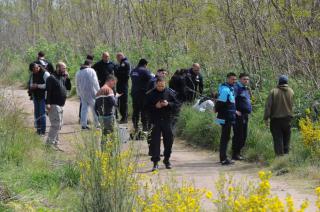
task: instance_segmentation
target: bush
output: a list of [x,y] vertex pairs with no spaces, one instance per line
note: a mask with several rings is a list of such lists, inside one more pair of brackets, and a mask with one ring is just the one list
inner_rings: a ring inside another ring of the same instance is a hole
[[198,112],[193,108],[188,106],[184,106],[181,111],[179,117],[177,124],[177,135],[180,136],[188,142],[192,144],[198,145],[202,147],[208,147],[214,150],[218,150],[219,146],[220,134],[220,127],[214,123],[214,114],[207,112],[209,113]]

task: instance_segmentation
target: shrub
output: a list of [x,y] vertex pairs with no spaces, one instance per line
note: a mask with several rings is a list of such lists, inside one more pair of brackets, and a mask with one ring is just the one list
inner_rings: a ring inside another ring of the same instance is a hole
[[220,127],[214,123],[214,115],[208,112],[202,113],[204,112],[198,112],[193,108],[188,106],[184,106],[181,111],[178,119],[177,126],[177,135],[180,136],[188,142],[192,144],[198,145],[202,147],[208,147],[214,150],[218,150],[220,137]]

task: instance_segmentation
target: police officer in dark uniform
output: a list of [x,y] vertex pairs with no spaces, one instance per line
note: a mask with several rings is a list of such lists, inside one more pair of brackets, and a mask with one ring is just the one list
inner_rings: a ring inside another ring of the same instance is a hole
[[186,76],[186,85],[187,89],[186,94],[186,100],[189,102],[193,102],[195,99],[198,92],[201,96],[203,92],[203,78],[200,72],[200,66],[198,63],[194,63],[192,67],[189,71]]
[[128,82],[131,68],[128,60],[123,53],[119,52],[121,53],[117,53],[116,57],[118,62],[119,63],[117,68],[115,71],[115,77],[116,75],[118,82],[117,80],[116,88],[117,92],[122,95],[118,100],[118,104],[119,110],[121,117],[120,123],[127,123],[128,113]]
[[96,71],[99,83],[99,85],[101,88],[104,84],[106,80],[108,75],[114,75],[114,73],[116,66],[111,60],[110,62],[110,56],[108,52],[104,52],[102,55],[102,59],[98,62],[93,65],[92,68]]
[[132,98],[133,113],[132,116],[133,125],[136,132],[140,131],[139,130],[139,121],[141,115],[141,120],[143,128],[143,132],[148,130],[147,123],[147,114],[144,110],[147,88],[148,83],[152,77],[151,72],[147,69],[148,61],[145,59],[140,59],[140,60],[136,68],[131,71],[130,75],[132,82],[131,94]]
[[186,100],[186,79],[185,81],[186,75],[189,71],[190,70],[184,69],[180,69],[182,70],[177,70],[171,78],[169,82],[169,87],[175,91],[176,92],[176,96],[180,103],[184,103]]
[[158,77],[156,83],[156,88],[147,94],[146,105],[147,110],[149,111],[151,123],[152,124],[151,141],[150,145],[151,161],[154,163],[152,171],[159,169],[158,163],[160,160],[161,135],[163,136],[164,150],[164,159],[163,161],[167,169],[171,169],[170,159],[174,137],[172,127],[172,122],[173,116],[175,112],[179,106],[179,103],[175,96],[174,92],[166,87],[166,83],[164,78]]

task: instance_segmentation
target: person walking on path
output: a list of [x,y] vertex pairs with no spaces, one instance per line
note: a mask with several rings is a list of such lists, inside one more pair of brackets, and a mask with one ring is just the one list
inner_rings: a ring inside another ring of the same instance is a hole
[[37,131],[37,134],[44,136],[46,131],[46,116],[45,112],[46,106],[45,102],[46,90],[45,92],[46,86],[46,82],[47,78],[51,75],[48,72],[41,68],[39,64],[35,63],[31,63],[29,67],[29,70],[33,73],[31,73],[28,85],[28,92],[31,97],[31,101],[33,99],[34,107],[35,127]]
[[241,73],[239,76],[239,81],[235,84],[234,88],[236,108],[236,116],[235,125],[233,129],[234,135],[233,134],[232,145],[232,159],[235,160],[241,160],[245,159],[241,156],[241,151],[245,144],[247,138],[248,130],[248,126],[249,114],[251,113],[252,109],[250,93],[248,86],[249,86],[249,75],[245,73]]
[[172,126],[172,122],[175,112],[179,106],[179,103],[176,98],[174,93],[170,89],[166,87],[166,83],[164,78],[158,77],[156,83],[156,88],[149,93],[148,94],[146,100],[146,107],[149,112],[152,126],[151,135],[150,152],[151,156],[151,160],[153,163],[153,171],[159,169],[158,163],[160,160],[161,135],[163,136],[164,150],[164,158],[163,162],[167,169],[171,169],[170,157],[171,155],[173,142],[174,138]]
[[56,71],[51,74],[48,78],[46,82],[47,98],[46,100],[48,115],[51,125],[49,131],[47,141],[47,145],[52,145],[58,150],[60,150],[58,146],[59,142],[59,132],[61,129],[63,122],[63,107],[65,104],[67,96],[67,90],[70,91],[71,89],[71,82],[68,74],[66,64],[60,61],[56,66]]
[[80,98],[81,102],[81,121],[80,119],[82,130],[89,129],[87,122],[88,118],[88,109],[91,108],[93,114],[95,126],[98,128],[100,126],[99,121],[94,109],[95,101],[96,94],[100,88],[99,85],[96,73],[91,67],[91,61],[86,60],[82,67],[76,74],[76,86],[77,94]]
[[106,79],[108,75],[114,75],[115,70],[116,66],[110,59],[110,56],[108,52],[103,52],[102,57],[103,58],[92,66],[92,67],[96,72],[100,88],[101,87],[105,84]]
[[131,68],[130,64],[128,60],[123,53],[119,52],[121,53],[117,53],[116,57],[119,64],[115,71],[115,76],[117,77],[117,81],[116,88],[117,93],[122,94],[119,98],[118,101],[120,116],[121,114],[120,124],[128,123],[128,83],[130,76],[130,72]]
[[289,153],[290,146],[291,128],[291,122],[293,115],[293,108],[294,94],[293,90],[289,87],[288,82],[288,77],[284,75],[279,77],[278,86],[271,90],[266,102],[264,115],[264,119],[266,126],[269,126],[269,119],[270,121],[270,130],[273,136],[274,148],[275,153],[278,157]]
[[222,165],[228,165],[233,164],[233,161],[229,160],[227,156],[227,151],[228,145],[229,139],[230,141],[231,128],[234,127],[236,116],[236,110],[234,90],[234,85],[237,79],[235,73],[227,73],[227,81],[219,86],[219,92],[216,104],[215,109],[218,114],[217,115],[216,123],[220,124],[222,129],[221,133],[220,144],[220,161]]

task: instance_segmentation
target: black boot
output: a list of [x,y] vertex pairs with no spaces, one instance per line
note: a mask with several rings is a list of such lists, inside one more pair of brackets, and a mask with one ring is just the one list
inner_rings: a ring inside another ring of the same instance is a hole
[[152,172],[159,170],[158,162],[154,162],[153,169],[152,167]]
[[163,162],[166,168],[167,169],[171,169],[172,167],[170,162],[169,159],[164,159]]

